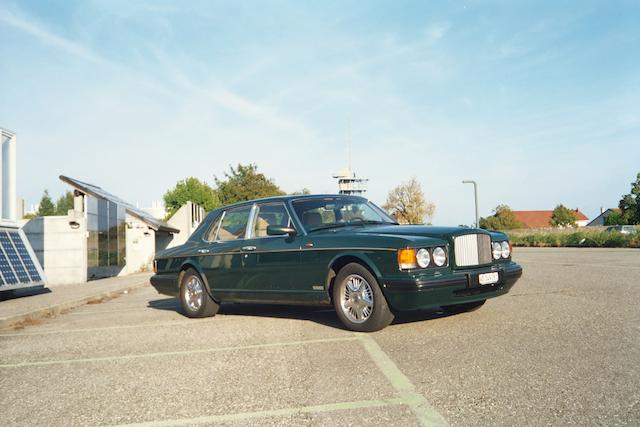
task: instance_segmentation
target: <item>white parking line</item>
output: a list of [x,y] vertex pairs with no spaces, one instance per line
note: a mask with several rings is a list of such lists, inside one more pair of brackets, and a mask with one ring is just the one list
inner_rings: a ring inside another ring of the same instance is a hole
[[283,416],[290,416],[300,414],[304,414],[321,413],[342,410],[347,410],[380,407],[405,404],[402,399],[396,398],[391,399],[344,402],[310,406],[288,408],[251,412],[206,416],[191,418],[146,422],[120,425],[120,427],[153,427],[176,426],[210,423],[231,422],[255,418],[259,418]]
[[251,345],[201,349],[167,352],[161,352],[137,354],[120,356],[112,356],[92,358],[53,360],[14,363],[12,364],[0,364],[0,368],[16,368],[38,366],[44,366],[65,364],[129,360],[156,357],[173,356],[210,353],[255,349],[275,347],[303,345],[319,343],[347,341],[353,341],[358,339],[352,336],[341,337],[287,342],[267,343]]
[[423,426],[447,426],[449,425],[445,418],[428,402],[424,396],[416,391],[414,385],[401,371],[397,366],[381,348],[375,340],[368,334],[357,334],[357,336],[362,343],[372,359],[398,393],[403,403],[407,404]]

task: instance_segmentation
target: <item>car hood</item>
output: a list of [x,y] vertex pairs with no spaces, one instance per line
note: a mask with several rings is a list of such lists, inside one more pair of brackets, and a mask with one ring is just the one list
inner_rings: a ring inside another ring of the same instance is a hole
[[445,240],[451,240],[453,237],[466,234],[487,234],[491,236],[493,240],[501,240],[509,238],[504,233],[496,231],[490,231],[482,229],[463,227],[448,227],[420,225],[382,225],[362,228],[357,232],[369,235],[373,234],[380,235],[406,237],[406,238],[417,237],[422,237],[435,238]]

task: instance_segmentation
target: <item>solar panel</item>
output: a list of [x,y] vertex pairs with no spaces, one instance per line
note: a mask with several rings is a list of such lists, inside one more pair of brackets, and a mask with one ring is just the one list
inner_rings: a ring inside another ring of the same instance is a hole
[[18,229],[0,229],[0,291],[10,289],[44,284],[41,271],[32,251],[28,245],[23,234]]

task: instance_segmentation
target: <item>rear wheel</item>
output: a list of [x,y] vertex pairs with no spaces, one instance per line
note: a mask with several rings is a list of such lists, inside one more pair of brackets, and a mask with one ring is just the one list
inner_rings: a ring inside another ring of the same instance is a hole
[[451,313],[459,313],[473,311],[479,309],[487,300],[481,300],[472,302],[457,304],[444,306],[440,307],[446,312]]
[[198,273],[192,269],[187,269],[183,275],[180,290],[180,299],[182,308],[184,312],[188,317],[195,318],[210,317],[216,314],[219,310],[219,306],[209,295],[202,279]]
[[352,263],[343,267],[336,276],[333,288],[333,303],[338,316],[344,325],[350,330],[362,332],[370,332],[380,330],[387,326],[393,321],[394,317],[388,306],[387,302],[374,276],[363,265]]

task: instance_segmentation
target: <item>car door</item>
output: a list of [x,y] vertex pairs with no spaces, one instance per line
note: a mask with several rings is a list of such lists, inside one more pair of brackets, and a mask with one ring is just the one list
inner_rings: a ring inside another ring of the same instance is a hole
[[302,267],[300,263],[300,237],[285,235],[271,236],[267,234],[267,227],[271,225],[276,226],[293,226],[289,212],[283,202],[264,202],[256,205],[255,211],[252,217],[250,238],[245,243],[243,257],[246,289],[255,292],[256,297],[265,300],[284,303],[297,302],[306,302],[312,295],[296,288],[296,279],[299,275]]
[[224,211],[221,217],[213,223],[212,227],[207,234],[208,238],[208,244],[197,251],[202,255],[200,264],[212,289],[214,296],[223,300],[233,301],[242,298],[243,278],[242,248],[246,241],[246,232],[252,208],[251,204]]

